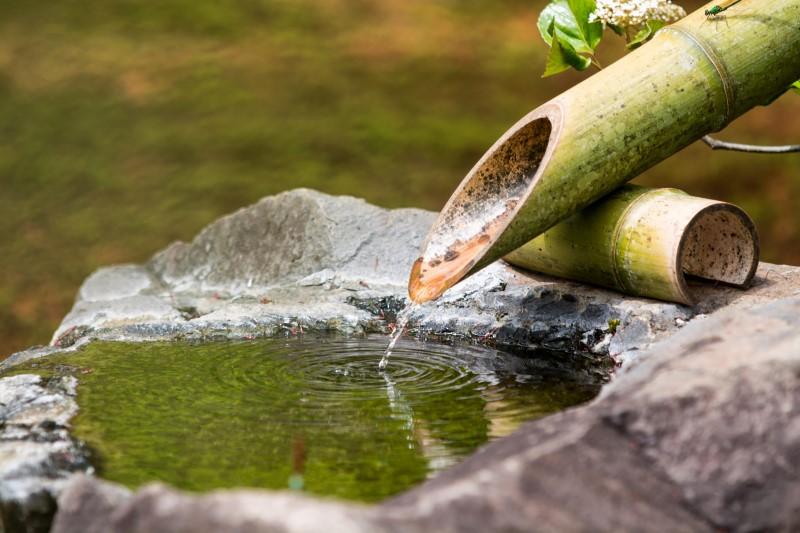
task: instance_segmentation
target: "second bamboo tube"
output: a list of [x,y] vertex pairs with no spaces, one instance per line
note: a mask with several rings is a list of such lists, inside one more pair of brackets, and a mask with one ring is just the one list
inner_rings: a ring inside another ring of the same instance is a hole
[[509,263],[538,272],[608,287],[630,294],[689,304],[695,303],[686,276],[742,287],[749,286],[758,263],[759,247],[755,226],[743,210],[731,204],[692,196],[675,189],[653,189],[627,185],[557,225],[505,257]]

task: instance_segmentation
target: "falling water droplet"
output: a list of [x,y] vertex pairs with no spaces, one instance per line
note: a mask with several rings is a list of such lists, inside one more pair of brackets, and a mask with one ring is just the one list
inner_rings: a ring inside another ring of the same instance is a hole
[[405,307],[397,316],[395,330],[391,333],[390,341],[379,363],[378,367],[379,371],[383,371],[387,368],[390,357],[395,346],[402,335],[407,325],[412,314],[416,311],[419,306],[420,305],[415,303]]

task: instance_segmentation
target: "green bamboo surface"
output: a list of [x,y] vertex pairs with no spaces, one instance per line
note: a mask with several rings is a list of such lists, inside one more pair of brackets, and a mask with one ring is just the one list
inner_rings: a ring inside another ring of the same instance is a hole
[[[599,201],[582,210],[504,257],[509,263],[534,271],[611,288],[630,294],[687,304],[693,303],[694,299],[686,280],[686,274],[692,274],[746,288],[752,278],[758,261],[758,238],[750,218],[737,207],[721,202],[694,197],[675,189],[653,189],[631,185],[625,185]],[[722,223],[718,224],[714,227],[717,218],[722,216]]]

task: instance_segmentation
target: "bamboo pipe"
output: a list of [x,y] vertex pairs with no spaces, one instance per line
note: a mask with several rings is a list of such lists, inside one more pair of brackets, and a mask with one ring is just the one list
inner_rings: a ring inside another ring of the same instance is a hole
[[749,286],[758,265],[759,245],[754,224],[744,211],[731,204],[692,196],[675,189],[651,189],[638,186],[626,185],[555,226],[505,257],[506,261],[517,266],[551,275],[600,285],[631,294],[691,305],[696,302],[685,276],[711,280],[742,288]]
[[451,286],[527,242],[655,164],[707,134],[715,132],[752,107],[770,103],[800,77],[800,0],[743,0],[725,12],[725,21],[707,21],[702,8],[675,24],[661,29],[652,41],[523,117],[497,140],[469,172],[444,207],[424,243],[409,278],[409,295],[414,302],[434,300]]

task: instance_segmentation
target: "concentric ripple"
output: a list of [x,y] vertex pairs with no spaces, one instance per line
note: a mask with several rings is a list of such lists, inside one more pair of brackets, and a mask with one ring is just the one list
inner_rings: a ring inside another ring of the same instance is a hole
[[465,387],[481,379],[481,375],[470,370],[458,353],[445,346],[408,342],[401,343],[385,372],[378,371],[376,357],[386,345],[381,339],[372,338],[365,340],[341,339],[294,339],[269,346],[270,365],[264,365],[263,360],[251,359],[245,366],[236,358],[227,359],[216,368],[216,378],[231,385],[245,384],[257,384],[269,390],[276,390],[287,381],[299,380],[303,382],[304,393],[311,399],[321,401],[352,399],[355,391],[358,401],[386,397],[384,375],[388,375],[398,386],[402,386],[407,393],[424,392],[428,394]]
[[231,343],[137,345],[113,343],[93,343],[84,351],[49,362],[53,369],[71,368],[79,378],[79,411],[74,432],[95,450],[95,463],[103,477],[134,487],[157,479],[191,491],[238,486],[285,488],[292,474],[301,474],[307,491],[372,502],[400,492],[460,460],[486,441],[510,433],[523,422],[593,398],[600,385],[575,382],[567,375],[549,371],[541,362],[483,348],[460,348],[405,339],[397,343],[386,371],[377,368],[388,339],[378,336],[358,339],[318,336],[293,338]]

